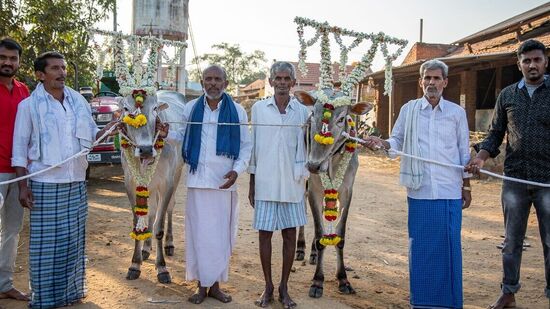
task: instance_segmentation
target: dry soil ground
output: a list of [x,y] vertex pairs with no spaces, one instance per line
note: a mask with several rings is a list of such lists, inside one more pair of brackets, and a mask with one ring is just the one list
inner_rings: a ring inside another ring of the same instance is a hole
[[[325,256],[325,293],[322,299],[310,299],[307,294],[315,266],[297,261],[290,280],[291,294],[301,308],[408,308],[407,219],[406,197],[404,189],[397,184],[397,162],[363,153],[354,191],[354,195],[348,225],[345,253],[347,265],[354,270],[347,273],[358,294],[352,295],[337,294],[337,283],[335,279],[335,252],[329,248]],[[174,219],[176,255],[167,259],[174,283],[165,285],[157,282],[153,263],[150,259],[143,264],[141,279],[129,282],[124,278],[130,262],[134,242],[129,237],[131,214],[123,188],[123,178],[119,167],[94,168],[89,185],[89,210],[87,247],[88,261],[87,279],[89,293],[83,304],[74,308],[200,308],[185,301],[195,288],[195,283],[185,281],[184,232],[184,215],[185,187],[180,183]],[[498,296],[501,274],[500,252],[496,247],[502,240],[503,227],[500,203],[500,182],[474,180],[473,185],[473,202],[471,208],[464,211],[463,226],[464,301],[466,308],[484,308]],[[231,262],[231,271],[228,283],[222,286],[233,295],[233,303],[225,305],[209,298],[202,304],[201,308],[255,308],[253,303],[262,291],[263,283],[257,246],[257,234],[251,227],[253,212],[247,200],[248,175],[239,178],[240,210],[239,238]],[[533,212],[529,218],[528,243],[532,246],[524,252],[522,272],[523,287],[517,297],[520,308],[549,308],[543,294],[545,285],[542,252],[536,219]],[[28,225],[26,221],[21,236],[15,283],[17,287],[27,291],[28,267]],[[280,271],[281,241],[279,236],[274,238],[274,274],[277,281]],[[27,308],[25,303],[0,299],[0,308]],[[305,229],[309,245],[312,234],[312,220]],[[283,308],[276,301],[271,308]]]

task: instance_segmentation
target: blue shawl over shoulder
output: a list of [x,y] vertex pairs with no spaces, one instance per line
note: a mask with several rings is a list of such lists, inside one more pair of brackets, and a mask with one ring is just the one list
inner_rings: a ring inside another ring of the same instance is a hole
[[[234,160],[238,159],[240,148],[240,125],[218,125],[216,141],[216,155],[221,156],[225,156]],[[182,151],[184,162],[190,165],[190,172],[194,174],[198,166],[201,142],[202,124],[188,124],[186,129]],[[222,101],[218,118],[218,123],[240,123],[236,107],[231,97],[224,92],[222,96]],[[194,123],[199,122],[203,122],[204,110],[206,104],[205,99],[205,95],[202,95],[195,104],[191,113],[189,121]]]

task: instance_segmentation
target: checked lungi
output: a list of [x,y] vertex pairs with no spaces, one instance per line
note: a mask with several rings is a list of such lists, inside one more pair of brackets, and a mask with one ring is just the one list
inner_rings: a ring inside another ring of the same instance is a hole
[[253,228],[257,230],[269,231],[273,231],[302,226],[307,224],[307,218],[304,200],[298,203],[279,202],[255,200],[255,207],[253,224]]
[[446,199],[432,200],[408,198],[409,212],[408,220],[409,244],[410,298],[410,302],[413,308],[463,308],[462,272],[461,237],[462,199]]
[[29,249],[30,265],[31,308],[52,308],[65,306],[80,300],[86,295],[85,274],[85,227],[88,208],[85,182],[61,183],[46,183],[30,181],[30,185],[34,198],[34,204],[30,214],[30,245]]

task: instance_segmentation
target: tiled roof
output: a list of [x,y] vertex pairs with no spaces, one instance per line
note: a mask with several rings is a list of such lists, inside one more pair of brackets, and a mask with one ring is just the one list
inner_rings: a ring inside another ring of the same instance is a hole
[[[313,87],[309,90],[317,89],[317,84],[319,83],[320,71],[320,63],[306,63],[307,71],[306,77],[305,75],[304,77],[298,67],[298,62],[289,62],[294,65],[297,71],[297,79],[295,89],[300,86],[306,88]],[[339,63],[333,63],[332,67],[333,75],[333,80],[335,81],[339,80],[338,76],[339,72]],[[347,65],[345,71],[347,75],[353,70],[354,66]],[[371,71],[369,68],[367,73],[370,73]]]
[[265,87],[265,80],[263,79],[258,79],[243,87],[238,90],[241,91],[248,91],[261,89]]
[[531,19],[532,20],[550,13],[550,2],[544,4],[515,16],[508,19],[483,30],[477,32],[473,34],[461,39],[453,43],[457,44],[472,43],[485,39],[489,36],[497,36],[501,34],[510,32],[519,27],[529,23]]

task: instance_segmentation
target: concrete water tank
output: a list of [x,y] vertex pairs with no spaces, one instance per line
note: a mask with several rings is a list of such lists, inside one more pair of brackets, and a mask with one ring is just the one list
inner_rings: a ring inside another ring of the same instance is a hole
[[161,37],[165,39],[180,41],[186,41],[188,36],[188,6],[189,0],[133,0],[133,12],[132,33],[138,35],[147,35],[151,34],[157,37]]

